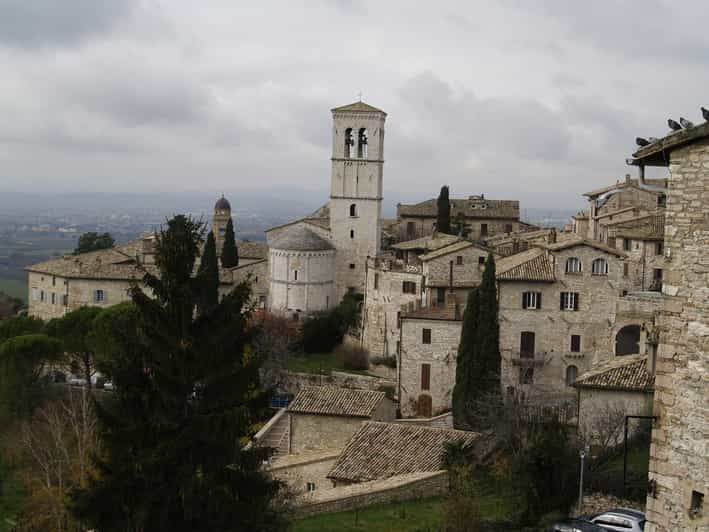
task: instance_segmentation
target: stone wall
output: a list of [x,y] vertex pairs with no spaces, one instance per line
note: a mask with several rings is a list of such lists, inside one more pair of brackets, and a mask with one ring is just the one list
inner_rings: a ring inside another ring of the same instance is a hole
[[[649,478],[656,489],[647,498],[648,532],[683,530],[709,531],[709,410],[706,406],[709,394],[709,140],[704,139],[671,153],[669,190],[666,213],[665,246],[669,257],[663,288],[665,299],[663,312],[660,318],[660,343],[657,357],[654,413],[658,418],[652,433],[650,469]],[[691,512],[693,493],[695,502],[703,496],[703,509],[700,516]]]
[[272,476],[287,483],[293,494],[301,494],[307,492],[311,483],[310,490],[314,490],[319,493],[333,488],[333,482],[327,479],[327,475],[332,468],[341,451],[341,449],[321,451],[285,456],[276,460],[270,465],[269,470]]
[[296,395],[304,386],[317,386],[326,385],[339,387],[377,391],[383,386],[395,386],[395,381],[389,379],[358,374],[339,372],[333,372],[329,375],[321,375],[309,373],[301,373],[284,371],[280,371],[274,378],[273,386],[278,393]]
[[415,499],[431,497],[447,493],[449,489],[448,475],[446,471],[415,473],[393,477],[386,479],[337,487],[323,492],[314,491],[309,496],[305,496],[298,500],[293,512],[294,518],[301,518],[314,515],[339,512],[367,507],[372,505],[398,502]]
[[[29,315],[46,320],[61,317],[66,313],[86,305],[91,306],[108,307],[130,299],[128,292],[131,285],[129,281],[119,280],[69,279],[51,275],[29,272],[28,280],[29,290]],[[94,300],[95,290],[103,290],[104,300],[100,302]],[[67,296],[65,307],[63,296]]]
[[[371,258],[368,262],[365,302],[363,309],[363,324],[362,339],[363,345],[369,352],[371,356],[397,356],[400,337],[399,321],[398,316],[402,309],[406,309],[408,305],[420,303],[423,280],[422,274],[403,271],[395,271],[374,266],[375,260]],[[413,293],[403,293],[403,282],[415,282],[416,288]]]
[[[452,391],[455,384],[456,358],[462,328],[461,321],[449,320],[421,319],[402,318],[402,341],[400,358],[399,379],[400,407],[403,417],[417,415],[417,402],[423,396],[430,396],[432,408],[431,414],[435,415],[450,409],[452,400]],[[422,364],[430,364],[430,390],[422,389]],[[423,329],[431,329],[431,344],[422,343]]]
[[368,418],[301,414],[291,413],[290,418],[291,425],[290,432],[291,441],[290,445],[291,453],[296,454],[306,451],[329,449],[341,449],[352,436]]
[[231,270],[232,273],[233,285],[225,287],[220,287],[220,293],[228,293],[238,284],[243,281],[249,280],[251,284],[252,294],[252,301],[257,308],[268,308],[269,284],[270,279],[269,274],[269,260],[247,261],[242,262],[240,259],[240,264]]
[[[651,415],[652,409],[652,393],[644,392],[581,388],[579,392],[578,428],[580,433],[593,439],[597,437],[600,431],[608,431],[609,416],[621,411],[625,415]],[[632,434],[636,430],[647,425],[631,422],[628,427]],[[623,432],[618,435],[617,445],[623,443]]]
[[[453,289],[458,301],[466,302],[467,292],[474,287],[480,285],[484,264],[480,264],[480,259],[485,260],[489,253],[475,246],[471,246],[464,249],[425,261],[423,265],[423,274],[426,281],[426,299],[428,306],[436,305],[437,301],[437,288],[441,288],[447,291],[450,287],[451,262],[453,273]],[[458,257],[460,257],[460,265]]]

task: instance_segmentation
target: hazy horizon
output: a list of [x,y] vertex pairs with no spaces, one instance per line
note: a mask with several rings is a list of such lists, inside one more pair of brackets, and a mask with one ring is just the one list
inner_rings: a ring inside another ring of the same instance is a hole
[[[299,4],[268,1],[253,5],[214,0],[208,6],[182,0],[161,4],[151,0],[39,0],[4,4],[0,30],[0,59],[4,67],[0,94],[0,195],[11,191],[58,194],[89,191],[98,193],[223,192],[230,196],[266,193],[288,197],[295,189],[326,200],[330,169],[331,108],[359,99],[388,111],[384,182],[386,202],[410,202],[434,196],[442,184],[450,185],[455,196],[484,193],[490,198],[519,199],[524,209],[583,204],[579,194],[622,178],[629,170],[624,161],[635,149],[635,136],[664,136],[668,116],[700,121],[699,106],[707,106],[709,35],[705,30],[706,3],[695,0],[673,10],[671,1],[649,0],[639,11],[633,3],[606,1],[591,3],[501,1],[496,3],[451,1],[415,7],[403,2],[340,1]],[[653,170],[649,176],[666,176],[665,170]]]

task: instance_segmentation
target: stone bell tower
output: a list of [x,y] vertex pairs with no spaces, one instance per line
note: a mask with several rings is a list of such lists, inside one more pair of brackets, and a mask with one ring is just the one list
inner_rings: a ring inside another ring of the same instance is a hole
[[352,104],[332,109],[333,119],[333,140],[330,209],[330,226],[333,243],[336,249],[336,271],[335,280],[337,301],[348,291],[364,292],[366,258],[376,256],[380,250],[382,192],[383,188],[384,138],[384,127],[387,114],[381,110],[359,101]]
[[217,253],[217,255],[221,255],[222,246],[223,246],[226,229],[229,219],[231,219],[231,207],[229,201],[223,196],[215,202],[212,226],[212,230],[214,234]]

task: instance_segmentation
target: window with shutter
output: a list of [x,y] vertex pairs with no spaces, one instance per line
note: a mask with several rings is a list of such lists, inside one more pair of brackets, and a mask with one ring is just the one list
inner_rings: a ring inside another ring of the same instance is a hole
[[431,329],[425,328],[422,331],[422,343],[425,344],[430,344],[431,342]]
[[574,292],[560,292],[560,310],[570,310],[577,311],[579,303],[579,294]]
[[421,369],[421,390],[430,390],[430,371],[431,367],[430,364],[422,364]]
[[579,335],[571,335],[571,340],[570,351],[573,352],[579,352],[581,351],[580,347],[581,343],[581,336]]

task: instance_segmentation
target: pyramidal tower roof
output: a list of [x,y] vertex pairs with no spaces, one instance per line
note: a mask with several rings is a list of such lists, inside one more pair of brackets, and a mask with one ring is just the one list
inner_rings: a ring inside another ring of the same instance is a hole
[[380,113],[386,115],[386,113],[380,109],[374,107],[361,101],[358,101],[353,103],[339,107],[334,108],[330,111],[335,112],[363,112]]

